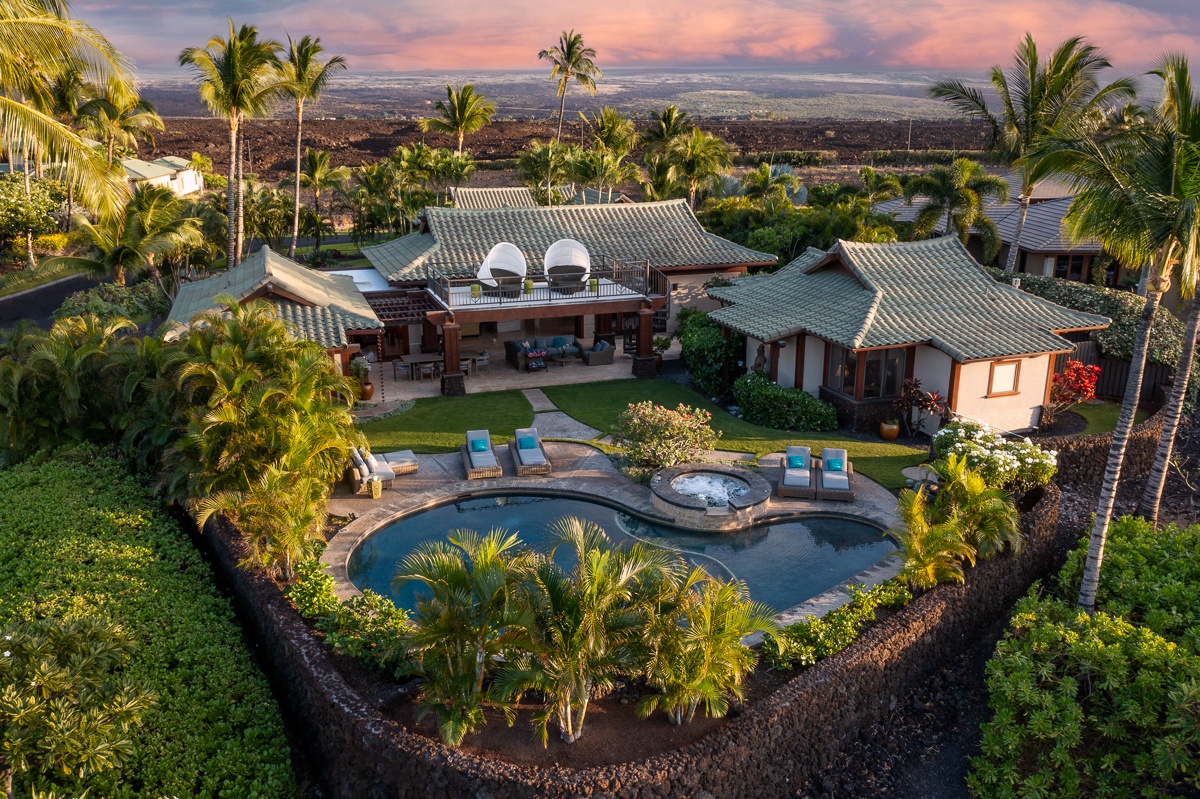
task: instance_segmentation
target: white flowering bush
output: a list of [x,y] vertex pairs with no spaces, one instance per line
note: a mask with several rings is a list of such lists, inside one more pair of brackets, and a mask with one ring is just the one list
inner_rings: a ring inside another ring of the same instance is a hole
[[1057,451],[1043,449],[1028,438],[1013,440],[1006,439],[986,426],[975,422],[959,421],[947,425],[933,436],[933,460],[941,460],[951,453],[966,457],[969,466],[980,472],[990,486],[1020,492],[1049,483],[1057,471]]

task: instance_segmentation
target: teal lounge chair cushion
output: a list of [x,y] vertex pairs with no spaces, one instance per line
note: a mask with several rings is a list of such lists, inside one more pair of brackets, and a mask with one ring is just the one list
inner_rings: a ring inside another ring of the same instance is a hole
[[478,453],[486,452],[488,448],[486,439],[480,439],[473,439],[470,443],[470,451]]
[[806,468],[805,457],[802,455],[793,455],[787,457],[787,468],[792,469],[801,469]]
[[529,450],[536,449],[537,447],[536,439],[531,436],[523,436],[518,438],[518,448],[522,450]]
[[825,461],[825,467],[826,471],[835,472],[839,472],[843,471],[843,460],[839,458],[831,458]]

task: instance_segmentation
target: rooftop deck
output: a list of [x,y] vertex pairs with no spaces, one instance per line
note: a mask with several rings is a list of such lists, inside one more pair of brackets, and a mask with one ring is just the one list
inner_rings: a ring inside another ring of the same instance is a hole
[[641,299],[654,295],[667,296],[671,284],[660,271],[651,268],[647,262],[631,263],[611,262],[608,266],[592,269],[587,279],[572,286],[551,283],[544,274],[531,274],[523,278],[509,278],[491,286],[475,278],[451,278],[432,268],[426,284],[429,295],[447,310],[506,308],[536,308]]

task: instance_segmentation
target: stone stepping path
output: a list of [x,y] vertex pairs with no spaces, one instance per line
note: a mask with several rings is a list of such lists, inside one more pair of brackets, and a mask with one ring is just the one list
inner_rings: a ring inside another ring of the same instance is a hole
[[558,410],[558,408],[539,387],[538,388],[525,389],[521,392],[529,401],[532,406],[535,413],[540,413]]
[[599,436],[602,432],[574,419],[563,411],[554,410],[545,412],[535,413],[534,424],[542,438],[556,438],[589,441]]

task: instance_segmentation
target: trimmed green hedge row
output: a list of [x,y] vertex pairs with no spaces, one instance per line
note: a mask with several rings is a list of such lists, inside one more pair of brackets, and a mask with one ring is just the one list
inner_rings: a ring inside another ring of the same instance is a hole
[[752,372],[738,377],[733,386],[733,395],[744,418],[751,423],[779,430],[812,431],[830,431],[839,428],[836,407],[800,389],[782,387],[771,381],[761,372]]
[[119,799],[130,797],[217,797],[267,799],[298,796],[280,714],[265,678],[251,658],[229,604],[214,588],[209,570],[186,535],[120,461],[91,447],[63,450],[43,463],[29,462],[0,472],[0,623],[40,616],[95,616],[123,626],[136,640],[136,651],[126,674],[157,696],[134,736],[134,756],[122,767],[87,780],[87,786],[64,780],[60,787],[72,796],[89,787],[91,796]]
[[836,151],[828,150],[783,150],[772,152],[757,152],[741,154],[734,157],[734,163],[738,165],[755,166],[765,163],[774,164],[786,164],[793,167],[826,166],[837,162],[838,155]]

